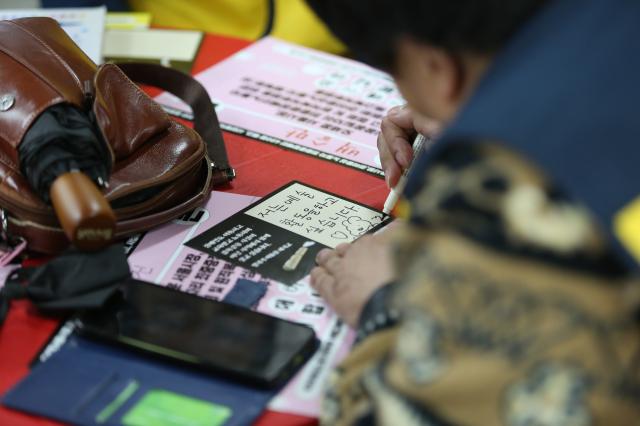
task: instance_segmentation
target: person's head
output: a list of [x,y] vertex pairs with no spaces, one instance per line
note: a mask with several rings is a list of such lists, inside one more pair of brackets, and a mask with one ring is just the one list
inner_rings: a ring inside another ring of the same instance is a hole
[[450,120],[473,89],[494,55],[508,40],[512,35],[546,0],[306,0],[316,13],[339,38],[347,45],[355,57],[393,74],[401,92],[413,109],[420,114],[444,121]]

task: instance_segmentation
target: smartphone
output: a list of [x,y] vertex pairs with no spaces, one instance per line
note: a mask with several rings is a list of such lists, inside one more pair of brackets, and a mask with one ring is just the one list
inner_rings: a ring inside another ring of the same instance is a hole
[[188,364],[259,386],[274,387],[284,383],[308,360],[318,347],[318,340],[310,327],[259,313],[237,306],[215,301],[130,278],[122,284],[115,296],[101,309],[83,312],[78,319],[78,330],[83,335],[134,348],[154,355]]

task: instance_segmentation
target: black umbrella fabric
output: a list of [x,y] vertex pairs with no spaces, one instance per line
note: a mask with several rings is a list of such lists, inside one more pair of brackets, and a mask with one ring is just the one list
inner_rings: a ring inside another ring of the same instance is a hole
[[108,180],[112,163],[111,153],[93,119],[89,108],[84,111],[70,104],[62,103],[48,108],[38,117],[29,129],[18,147],[18,154],[21,170],[31,186],[44,202],[52,205],[59,222],[67,237],[77,248],[87,251],[99,250],[111,242],[115,233],[116,216],[98,186],[104,186]]
[[17,299],[29,299],[39,308],[51,313],[58,312],[63,313],[78,309],[88,309],[100,307],[113,293],[121,282],[130,276],[129,267],[122,244],[114,244],[100,251],[89,254],[71,249],[41,266],[20,268],[8,277],[4,286],[0,291],[0,327],[9,311],[11,301]]
[[69,104],[58,104],[49,108],[42,113],[29,129],[18,148],[21,171],[32,187],[45,202],[50,203],[50,189],[52,184],[58,176],[71,171],[81,171],[97,184],[102,186],[108,179],[111,167],[111,155],[97,128],[88,114]]

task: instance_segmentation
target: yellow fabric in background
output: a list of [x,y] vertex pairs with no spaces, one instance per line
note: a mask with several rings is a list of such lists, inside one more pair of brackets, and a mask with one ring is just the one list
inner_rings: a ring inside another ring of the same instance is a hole
[[[129,0],[133,10],[152,13],[152,25],[185,29],[194,29],[216,34],[232,36],[254,40],[263,34],[267,24],[268,14],[268,0]],[[345,48],[316,17],[303,0],[275,0],[275,18],[271,35],[299,44],[333,53],[345,53]]]
[[618,212],[614,218],[614,232],[619,240],[636,260],[640,263],[640,197],[638,197]]

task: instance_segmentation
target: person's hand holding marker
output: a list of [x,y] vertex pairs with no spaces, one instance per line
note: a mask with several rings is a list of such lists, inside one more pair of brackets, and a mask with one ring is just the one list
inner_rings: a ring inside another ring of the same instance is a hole
[[[396,188],[403,172],[409,168],[414,158],[414,151],[419,152],[415,148],[423,149],[413,143],[423,141],[415,140],[418,134],[424,135],[428,141],[440,130],[439,122],[419,116],[406,106],[399,106],[391,109],[383,119],[381,125],[381,131],[378,137],[377,144],[382,167],[387,185],[390,189]],[[385,212],[389,212],[397,200],[391,200],[395,196],[393,190],[385,205]],[[396,192],[401,192],[402,188],[397,188]]]

